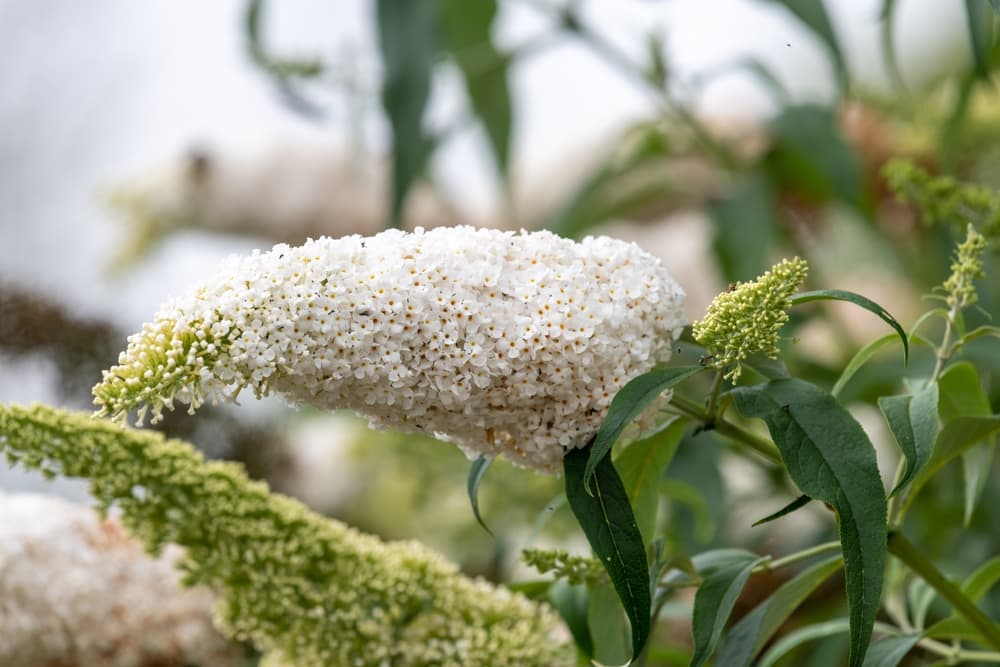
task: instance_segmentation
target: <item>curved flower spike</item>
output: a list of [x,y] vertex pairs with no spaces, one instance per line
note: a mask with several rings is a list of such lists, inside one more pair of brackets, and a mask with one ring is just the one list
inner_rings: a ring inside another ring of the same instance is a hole
[[741,372],[740,363],[758,352],[775,359],[779,352],[777,344],[780,329],[788,319],[787,311],[791,306],[791,298],[807,275],[808,265],[804,259],[783,260],[754,281],[739,283],[716,297],[709,306],[705,318],[693,324],[693,337],[708,350],[712,367],[727,368],[726,378],[736,382]]
[[559,470],[566,449],[583,445],[598,429],[616,391],[629,380],[669,358],[672,343],[684,325],[682,290],[656,259],[632,244],[603,237],[589,237],[578,243],[547,232],[522,233],[457,227],[407,233],[392,229],[372,237],[321,238],[296,248],[280,245],[268,252],[232,260],[220,274],[162,309],[153,321],[129,339],[129,347],[93,390],[102,415],[122,417],[131,409],[151,410],[154,420],[176,400],[196,408],[207,398],[232,396],[248,385],[259,396],[277,392],[289,401],[330,409],[349,408],[369,418],[373,426],[430,433],[459,445],[469,456],[502,454],[517,464],[548,472]]

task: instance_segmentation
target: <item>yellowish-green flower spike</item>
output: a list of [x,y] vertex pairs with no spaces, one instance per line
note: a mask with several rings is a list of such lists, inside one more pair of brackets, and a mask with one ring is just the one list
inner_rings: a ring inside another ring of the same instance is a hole
[[708,352],[708,363],[714,367],[727,370],[725,377],[732,381],[738,380],[741,372],[740,363],[752,355],[759,353],[775,359],[779,355],[778,343],[779,331],[788,319],[787,311],[791,305],[791,298],[806,277],[808,270],[807,262],[800,258],[783,260],[754,281],[739,283],[716,297],[709,306],[705,318],[693,324],[693,336]]
[[190,445],[149,432],[132,430],[84,415],[41,406],[28,408],[0,405],[0,448],[12,462],[53,475],[88,478],[100,508],[120,507],[124,525],[155,554],[168,542],[184,546],[187,554],[181,565],[188,583],[211,585],[220,595],[219,622],[234,637],[253,640],[261,650],[280,652],[286,664],[298,667],[377,666],[572,665],[572,650],[557,638],[557,620],[550,610],[510,591],[462,576],[452,564],[416,542],[386,543],[313,513],[295,500],[269,493],[265,484],[250,481],[238,464],[205,461]]
[[951,266],[951,274],[942,287],[946,294],[945,299],[949,309],[955,312],[976,302],[977,298],[974,282],[977,278],[984,277],[983,262],[983,254],[987,246],[987,242],[984,236],[976,231],[970,223],[967,228],[967,235],[965,241],[958,246],[954,260]]
[[607,574],[601,562],[595,558],[570,555],[567,551],[540,549],[523,549],[521,555],[523,562],[527,565],[534,568],[541,574],[553,573],[556,578],[565,578],[570,585],[586,584],[592,586],[607,580]]

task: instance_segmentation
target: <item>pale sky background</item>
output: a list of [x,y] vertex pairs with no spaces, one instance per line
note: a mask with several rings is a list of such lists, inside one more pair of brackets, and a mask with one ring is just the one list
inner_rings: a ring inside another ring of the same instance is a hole
[[[87,0],[0,0],[0,161],[0,281],[36,290],[79,314],[99,317],[135,331],[164,300],[210,272],[224,255],[249,250],[251,241],[192,233],[177,234],[124,281],[108,280],[103,270],[121,235],[121,224],[99,199],[108,187],[176,158],[193,145],[245,150],[287,144],[346,145],[360,141],[375,153],[384,150],[386,130],[377,105],[379,66],[373,29],[374,0],[271,0],[267,39],[278,53],[321,54],[371,92],[360,136],[353,136],[346,100],[334,94],[323,98],[331,112],[322,124],[306,120],[284,107],[269,80],[249,63],[244,49],[243,0]],[[833,93],[833,70],[819,42],[776,3],[747,0],[584,0],[587,22],[626,52],[639,56],[651,31],[663,35],[681,89],[690,78],[751,55],[770,66],[796,101],[830,101]],[[554,168],[653,109],[650,96],[568,39],[515,67],[511,82],[517,122],[513,145],[514,174],[525,189],[543,186]],[[969,57],[962,0],[900,0],[895,34],[906,79],[915,85],[967,65]],[[481,135],[475,130],[459,135],[433,163],[434,173],[450,194],[472,215],[485,215],[495,206],[496,194]],[[875,90],[885,87],[886,75],[879,56],[877,15],[881,0],[826,0],[855,79]],[[698,112],[717,121],[760,121],[775,109],[766,91],[747,74],[721,75],[695,101]],[[53,374],[42,359],[0,359],[0,401],[53,401]],[[501,0],[502,13],[496,36],[505,47],[522,43],[546,28],[542,15],[526,0]],[[436,80],[429,122],[445,123],[461,108],[454,75]],[[0,487],[18,485],[0,468]]]

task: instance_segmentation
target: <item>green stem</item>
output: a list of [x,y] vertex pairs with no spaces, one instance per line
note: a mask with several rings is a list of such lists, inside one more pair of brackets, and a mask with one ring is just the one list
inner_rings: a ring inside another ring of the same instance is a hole
[[721,370],[717,370],[710,390],[708,403],[707,406],[707,413],[712,421],[716,418],[718,409],[718,399],[721,388],[724,375]]
[[672,405],[717,431],[719,433],[747,446],[772,463],[781,464],[782,460],[780,454],[775,446],[771,441],[728,421],[722,415],[711,417],[703,406],[685,397],[675,393],[671,400]]
[[887,550],[922,578],[961,615],[976,628],[993,648],[1000,650],[1000,627],[972,602],[955,584],[945,577],[929,559],[901,533],[897,531],[889,534]]
[[838,551],[842,548],[840,541],[831,541],[814,546],[772,561],[766,561],[755,567],[752,572],[755,574],[761,572],[775,570],[813,557],[828,552]]

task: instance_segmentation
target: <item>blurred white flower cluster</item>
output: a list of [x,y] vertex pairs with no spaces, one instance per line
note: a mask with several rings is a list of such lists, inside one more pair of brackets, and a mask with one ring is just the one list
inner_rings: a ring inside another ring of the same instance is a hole
[[162,309],[151,324],[129,339],[129,348],[94,391],[101,413],[121,417],[134,408],[151,409],[155,420],[176,399],[195,408],[208,397],[233,396],[248,385],[259,396],[276,392],[290,401],[331,409],[348,407],[369,418],[373,426],[428,432],[459,445],[469,456],[501,454],[523,466],[550,472],[559,470],[565,449],[583,445],[597,430],[616,391],[631,378],[666,360],[683,325],[683,292],[657,259],[632,244],[604,237],[589,237],[578,243],[547,232],[522,233],[455,227],[408,233],[392,230],[367,238],[320,239],[295,248],[279,244],[270,251],[232,260],[218,276]]
[[147,556],[139,543],[128,537],[116,519],[101,520],[94,510],[47,496],[28,494],[0,494],[0,664],[22,667],[45,667],[53,665],[99,665],[103,667],[142,667],[173,664],[233,666],[243,664],[242,650],[215,630],[212,623],[215,598],[207,589],[182,589],[173,565],[181,551],[170,547],[159,560]]

